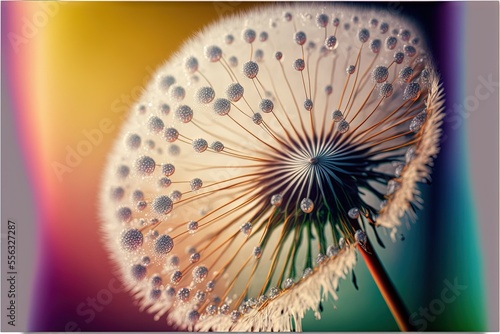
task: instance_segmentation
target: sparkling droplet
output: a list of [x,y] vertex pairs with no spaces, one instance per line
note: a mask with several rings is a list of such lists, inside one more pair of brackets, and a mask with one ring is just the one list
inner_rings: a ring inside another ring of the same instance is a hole
[[339,110],[337,109],[332,112],[332,120],[335,122],[339,122],[343,120],[343,113]]
[[241,233],[242,233],[246,236],[247,236],[251,233],[252,229],[252,224],[249,222],[247,222],[242,225],[241,225],[240,229]]
[[241,315],[241,313],[239,311],[235,310],[234,309],[231,313],[230,317],[232,322],[235,323],[238,321]]
[[293,63],[293,68],[297,71],[303,71],[305,67],[305,63],[303,59],[299,58],[300,59],[296,59]]
[[192,74],[198,70],[198,60],[194,57],[191,56],[191,57],[186,58],[185,63],[185,69],[188,74]]
[[189,221],[187,225],[187,229],[191,235],[192,234],[195,233],[198,228],[198,222],[196,221]]
[[256,33],[255,30],[251,29],[245,29],[242,33],[242,39],[247,43],[253,43],[256,37]]
[[193,117],[193,111],[189,106],[185,105],[182,105],[178,107],[175,112],[176,118],[183,123],[187,123],[191,121]]
[[310,276],[313,272],[312,268],[306,268],[303,273],[302,278],[304,279]]
[[230,308],[228,304],[224,304],[219,307],[219,313],[224,315],[228,315],[230,311]]
[[349,129],[349,123],[343,119],[338,123],[338,125],[337,130],[342,134],[347,132]]
[[394,60],[397,64],[401,64],[403,62],[404,58],[404,53],[400,52],[396,52],[394,55]]
[[406,56],[410,57],[414,57],[415,56],[417,52],[415,47],[411,45],[405,45],[403,49]]
[[173,175],[175,171],[175,166],[169,163],[167,164],[163,164],[162,167],[162,171],[163,175],[168,176],[169,176]]
[[321,264],[322,263],[326,260],[326,256],[320,253],[317,255],[316,262],[317,264]]
[[210,146],[210,148],[217,152],[219,152],[223,151],[224,147],[224,145],[219,141],[214,141]]
[[200,153],[204,152],[208,147],[208,144],[206,140],[202,138],[196,138],[198,139],[194,139],[192,143],[192,146],[195,152]]
[[386,81],[388,77],[389,73],[388,68],[384,66],[377,66],[372,72],[372,78],[375,82],[380,83],[382,83]]
[[277,207],[281,205],[283,200],[283,196],[280,194],[276,194],[272,196],[270,202],[273,206]]
[[166,177],[162,177],[164,178],[160,178],[158,182],[158,186],[161,188],[168,188],[171,184],[172,183],[170,179]]
[[155,274],[151,279],[151,285],[154,287],[160,287],[162,284],[162,278],[157,274]]
[[425,110],[421,112],[411,120],[410,125],[409,127],[410,131],[417,132],[419,131],[425,122],[427,115],[426,111]]
[[359,30],[358,35],[359,40],[363,43],[367,42],[370,36],[369,30],[365,28],[363,28]]
[[164,132],[164,136],[167,141],[170,142],[174,142],[178,139],[179,133],[175,128],[167,128]]
[[409,41],[409,40],[411,36],[411,34],[409,30],[403,29],[399,32],[398,36],[404,41]]
[[190,260],[189,258],[190,263],[197,263],[200,259],[200,254],[196,252],[197,253],[194,253],[190,255]]
[[172,238],[170,236],[166,235],[162,235],[156,239],[154,249],[156,253],[161,255],[169,253],[173,248],[174,246],[174,242]]
[[170,195],[170,197],[174,203],[175,202],[180,201],[182,197],[182,193],[180,191],[176,190],[174,190]]
[[307,198],[303,198],[300,204],[300,206],[301,210],[305,213],[309,213],[313,211],[314,207],[314,203],[311,199]]
[[256,77],[259,71],[259,67],[257,63],[252,61],[247,61],[243,66],[242,71],[245,76],[250,79],[252,79]]
[[190,294],[190,290],[187,288],[182,288],[178,290],[177,295],[177,300],[178,300],[182,302],[186,302],[189,300]]
[[299,45],[304,45],[307,39],[305,33],[301,31],[294,33],[294,41]]
[[318,14],[316,17],[316,23],[319,28],[324,28],[328,25],[329,19],[328,15],[321,13],[323,14]]
[[207,60],[208,60],[211,62],[217,62],[221,59],[222,55],[222,50],[217,46],[213,45],[204,48],[204,54]]
[[215,315],[217,311],[217,307],[215,305],[211,304],[207,306],[206,310],[207,314],[211,315]]
[[406,66],[401,69],[399,73],[399,78],[401,82],[406,82],[406,83],[410,81],[413,73],[413,69],[409,66]]
[[156,213],[165,215],[171,212],[173,208],[173,204],[171,199],[167,196],[159,196],[154,199],[152,203],[152,207],[153,209]]
[[397,191],[400,187],[400,183],[395,180],[389,180],[387,185],[387,189],[386,193],[387,195],[391,195]]
[[282,59],[283,55],[283,53],[279,51],[278,50],[275,54],[275,56],[276,60],[280,61]]
[[349,218],[354,219],[358,219],[360,215],[359,209],[354,207],[355,208],[351,208],[348,212],[348,214]]
[[190,186],[192,191],[196,191],[200,189],[201,188],[203,184],[202,180],[198,178],[195,178],[190,181]]
[[338,248],[332,245],[330,245],[327,249],[326,255],[330,257],[336,256],[338,253]]
[[397,44],[397,38],[393,36],[388,36],[385,41],[385,45],[388,50],[394,50]]
[[383,35],[384,34],[389,30],[389,26],[386,22],[382,22],[380,25],[380,31]]
[[357,230],[354,235],[355,239],[362,248],[366,250],[367,237],[364,231],[362,230]]
[[130,208],[126,207],[122,207],[117,210],[117,216],[118,220],[124,223],[127,223],[131,221],[132,217],[132,211]]
[[143,242],[143,236],[141,232],[137,229],[130,229],[123,233],[121,241],[122,248],[128,251],[133,251],[138,249],[142,246]]
[[206,285],[206,291],[209,292],[213,291],[215,287],[215,282],[213,281],[208,281]]
[[260,247],[259,246],[255,246],[253,250],[253,254],[256,258],[260,258],[261,254],[262,256],[262,251]]
[[138,264],[136,264],[132,266],[131,271],[132,276],[135,280],[139,281],[145,278],[147,273],[147,269],[144,265]]
[[197,301],[199,303],[203,303],[205,301],[206,297],[206,293],[203,291],[202,290],[198,290],[195,295],[194,297]]
[[170,278],[170,280],[172,284],[177,284],[181,281],[182,277],[182,275],[181,271],[176,270],[178,271],[173,272]]
[[224,116],[228,114],[230,110],[231,106],[231,102],[228,100],[224,98],[219,98],[217,99],[216,99],[213,105],[213,109],[216,114],[220,116]]
[[355,71],[356,67],[353,65],[349,65],[346,70],[346,73],[351,74],[353,74]]
[[345,248],[346,244],[346,241],[344,237],[342,237],[339,239],[338,246],[339,244],[339,249],[341,249],[341,250]]
[[382,46],[382,44],[381,40],[377,39],[370,41],[370,49],[373,53],[377,54],[379,53]]
[[195,96],[196,100],[200,103],[207,104],[211,102],[214,98],[215,96],[215,92],[212,87],[202,87],[198,89]]
[[257,125],[258,125],[262,124],[263,120],[263,119],[260,113],[254,113],[252,116],[252,121]]
[[156,165],[156,164],[153,158],[147,156],[143,156],[136,160],[136,171],[141,175],[145,176],[150,175],[154,172]]
[[420,86],[418,82],[412,82],[408,84],[404,91],[403,96],[403,100],[416,100],[420,94]]
[[313,108],[313,101],[309,99],[306,99],[304,102],[304,107],[307,111],[311,111]]
[[386,98],[390,97],[392,95],[393,91],[393,86],[391,83],[385,82],[380,87],[379,96]]
[[232,83],[227,87],[226,91],[226,95],[229,100],[233,102],[236,102],[240,100],[244,93],[244,88],[238,83]]
[[259,109],[264,113],[269,113],[273,111],[274,105],[272,101],[268,99],[262,99],[260,103],[259,104]]
[[412,146],[408,148],[405,154],[405,160],[407,164],[411,161],[416,157],[416,147],[414,146]]

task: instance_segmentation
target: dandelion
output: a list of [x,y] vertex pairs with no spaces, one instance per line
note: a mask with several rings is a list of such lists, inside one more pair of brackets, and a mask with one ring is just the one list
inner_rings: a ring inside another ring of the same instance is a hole
[[220,21],[186,43],[177,55],[161,67],[132,111],[110,156],[104,179],[101,198],[103,226],[109,251],[119,267],[125,282],[144,308],[182,329],[225,331],[279,331],[301,330],[301,320],[308,308],[317,311],[321,300],[335,293],[339,283],[355,266],[357,252],[362,254],[402,328],[406,329],[400,309],[404,309],[383,272],[366,233],[367,226],[387,228],[394,239],[401,225],[415,218],[415,209],[421,205],[417,184],[428,179],[433,159],[438,152],[443,101],[443,95],[438,76],[417,29],[401,19],[379,12],[332,5],[298,4],[294,6],[274,6]]

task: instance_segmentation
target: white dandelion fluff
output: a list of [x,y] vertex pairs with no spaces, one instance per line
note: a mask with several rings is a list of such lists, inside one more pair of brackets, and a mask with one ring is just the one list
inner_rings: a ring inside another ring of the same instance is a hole
[[440,126],[443,115],[443,94],[435,68],[417,29],[403,19],[380,12],[326,4],[298,4],[293,6],[270,6],[239,16],[223,19],[184,44],[180,51],[160,68],[129,116],[110,156],[102,183],[101,213],[107,246],[126,283],[144,308],[182,329],[228,331],[280,331],[301,330],[301,320],[307,310],[316,310],[321,300],[334,294],[340,281],[355,265],[357,248],[370,253],[365,226],[380,226],[389,229],[393,238],[403,222],[414,216],[413,210],[422,203],[417,185],[429,177],[433,159],[439,151]]

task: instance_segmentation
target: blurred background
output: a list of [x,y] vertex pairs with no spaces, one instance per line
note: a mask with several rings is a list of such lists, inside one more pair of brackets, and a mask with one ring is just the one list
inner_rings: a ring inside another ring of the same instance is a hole
[[[19,331],[166,331],[170,329],[164,320],[154,321],[152,315],[140,310],[129,294],[121,289],[115,270],[105,251],[101,240],[97,198],[106,157],[128,111],[156,69],[187,39],[208,23],[262,4],[239,2],[167,3],[153,2],[2,2],[2,229],[7,219],[18,220],[18,261],[23,270],[19,279],[21,286],[18,303],[23,312],[19,314]],[[498,3],[403,3],[373,4],[385,10],[395,10],[420,22],[428,37],[446,88],[448,114],[444,124],[445,134],[441,153],[435,164],[432,186],[422,186],[425,203],[417,221],[395,244],[385,235],[386,248],[377,250],[389,274],[420,329],[436,331],[498,331]],[[359,291],[354,288],[351,275],[340,284],[339,300],[325,302],[321,320],[316,320],[311,312],[304,321],[305,331],[390,331],[398,328],[360,257],[355,270]],[[458,283],[460,287],[453,302],[441,303],[443,290]],[[484,43],[492,44],[486,53]],[[3,319],[2,329],[9,330]],[[486,41],[481,35],[488,30]]]

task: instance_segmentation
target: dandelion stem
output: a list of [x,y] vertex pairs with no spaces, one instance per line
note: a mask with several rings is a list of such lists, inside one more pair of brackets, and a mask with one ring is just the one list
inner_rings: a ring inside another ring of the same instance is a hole
[[358,249],[362,256],[375,282],[401,331],[412,331],[416,329],[409,323],[409,313],[383,266],[373,248],[369,240],[367,240],[368,247],[366,248],[370,250],[370,254],[366,251],[358,244]]

